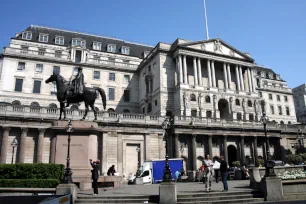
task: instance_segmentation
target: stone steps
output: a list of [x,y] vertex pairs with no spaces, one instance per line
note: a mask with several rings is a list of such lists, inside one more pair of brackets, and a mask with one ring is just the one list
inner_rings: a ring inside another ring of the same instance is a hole
[[127,203],[131,204],[148,203],[148,204],[153,203],[157,204],[159,200],[159,196],[148,196],[144,195],[126,196],[101,196],[97,195],[93,196],[89,195],[84,196],[78,195],[76,200],[75,203],[87,203],[96,204],[101,203],[110,204]]

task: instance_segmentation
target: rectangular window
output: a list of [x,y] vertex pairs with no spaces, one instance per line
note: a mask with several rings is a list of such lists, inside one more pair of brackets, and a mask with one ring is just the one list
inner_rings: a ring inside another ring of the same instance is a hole
[[33,93],[40,93],[41,83],[42,82],[38,80],[34,80]]
[[52,85],[51,91],[51,95],[56,95],[57,93],[57,89],[56,82],[53,82]]
[[272,100],[273,100],[272,94],[269,94],[269,99]]
[[127,55],[129,55],[130,51],[130,48],[128,47],[124,47],[124,45],[121,49],[121,53]]
[[57,75],[61,74],[60,73],[60,67],[58,66],[53,66],[53,73]]
[[21,46],[21,53],[25,54],[28,53],[29,47],[27,46]]
[[102,44],[99,42],[93,42],[93,49],[96,50],[101,50]]
[[23,83],[23,79],[17,79],[16,77],[15,86],[15,91],[18,92],[22,92]]
[[115,81],[115,73],[109,73],[109,81]]
[[289,116],[290,114],[289,107],[286,107],[286,115]]
[[155,106],[159,105],[158,104],[157,100],[155,100]]
[[46,34],[39,34],[39,42],[42,42],[47,43],[48,41],[48,35]]
[[212,111],[207,111],[206,114],[207,119],[208,118],[212,118]]
[[280,95],[277,95],[277,101],[280,101]]
[[43,64],[36,64],[36,72],[42,73],[43,71]]
[[114,101],[115,99],[115,89],[113,88],[109,88],[109,100]]
[[62,54],[62,51],[58,50],[56,50],[55,53],[55,57],[57,58],[61,58]]
[[270,110],[271,114],[274,114],[274,106],[272,105],[270,105]]
[[130,90],[124,90],[124,100],[125,102],[129,102],[130,100]]
[[191,110],[191,116],[193,117],[197,117],[197,110]]
[[278,109],[279,115],[282,115],[282,110],[281,106],[278,106]]
[[32,33],[30,32],[23,32],[22,37],[22,39],[27,40],[31,40],[32,38]]
[[287,102],[288,102],[288,97],[286,96],[284,96],[284,101]]
[[43,48],[38,50],[38,55],[43,56],[45,55],[46,49]]
[[64,45],[64,37],[60,36],[56,36],[55,40],[55,44],[60,45]]
[[17,70],[20,71],[24,71],[25,69],[25,62],[18,62],[18,65]]
[[86,42],[84,40],[78,39],[72,39],[72,46],[79,46],[84,48],[86,46]]
[[107,51],[110,52],[116,52],[116,45],[112,44],[109,44],[107,47]]
[[129,83],[130,81],[130,75],[124,75],[124,83]]
[[100,71],[94,71],[93,74],[93,78],[97,80],[101,79],[100,78]]

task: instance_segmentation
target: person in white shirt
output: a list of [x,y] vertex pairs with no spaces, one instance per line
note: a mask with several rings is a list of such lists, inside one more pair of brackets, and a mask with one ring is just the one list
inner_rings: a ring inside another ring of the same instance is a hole
[[204,175],[205,191],[209,192],[210,190],[211,192],[211,182],[213,174],[213,166],[214,164],[210,158],[210,155],[207,154],[203,162],[204,164]]

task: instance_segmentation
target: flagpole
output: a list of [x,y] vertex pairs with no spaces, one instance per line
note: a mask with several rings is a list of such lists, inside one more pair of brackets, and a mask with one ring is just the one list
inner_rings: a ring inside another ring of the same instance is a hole
[[206,39],[209,40],[208,24],[207,16],[206,9],[206,0],[204,0],[204,9],[205,15],[206,29]]

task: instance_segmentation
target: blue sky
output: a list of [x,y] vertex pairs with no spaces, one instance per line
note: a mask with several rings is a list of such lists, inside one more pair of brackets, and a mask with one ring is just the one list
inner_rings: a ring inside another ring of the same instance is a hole
[[[8,46],[10,38],[14,36],[15,32],[20,32],[31,24],[53,27],[119,38],[129,41],[152,45],[156,45],[159,41],[171,43],[178,37],[189,40],[202,40],[206,38],[203,5],[203,0],[89,0],[58,0],[46,1],[30,0],[26,1],[16,0],[2,0],[0,16],[1,21],[0,34],[0,47]],[[244,52],[249,52],[257,63],[271,68],[287,81],[291,88],[306,82],[305,76],[306,62],[306,0],[208,0],[207,1],[210,38],[218,37],[240,50]]]

